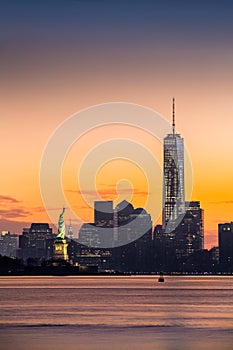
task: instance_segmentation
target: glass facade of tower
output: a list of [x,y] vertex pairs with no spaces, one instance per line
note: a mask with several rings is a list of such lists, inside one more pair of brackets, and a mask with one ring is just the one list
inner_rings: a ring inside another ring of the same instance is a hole
[[203,250],[204,246],[204,212],[200,205],[200,201],[185,202],[185,209],[186,211],[180,223],[175,230],[176,234],[175,244],[176,252],[177,256],[187,256],[195,252]]
[[179,217],[184,214],[185,210],[184,180],[184,148],[183,139],[180,135],[176,133],[172,133],[167,135],[164,139],[164,155],[163,182],[163,216],[162,220],[163,228],[167,234],[171,233],[177,225]]
[[185,205],[186,214],[185,215],[186,217],[189,216],[189,223],[190,223],[188,232],[187,233],[187,253],[191,253],[195,251],[199,251],[204,249],[204,211],[200,206],[200,202],[198,201],[193,201],[189,202],[186,202]]

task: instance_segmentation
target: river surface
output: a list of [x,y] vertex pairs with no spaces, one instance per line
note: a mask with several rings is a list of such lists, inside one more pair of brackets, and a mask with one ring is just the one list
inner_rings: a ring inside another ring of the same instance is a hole
[[23,277],[0,277],[0,350],[7,350],[101,350],[212,350],[233,350],[233,277],[229,276],[186,276],[165,276],[165,283],[158,283],[155,276],[104,277],[100,276],[91,277],[83,276],[49,277]]

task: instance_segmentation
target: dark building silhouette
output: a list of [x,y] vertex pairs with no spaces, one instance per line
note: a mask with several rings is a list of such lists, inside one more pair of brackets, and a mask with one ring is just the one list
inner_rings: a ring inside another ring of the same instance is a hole
[[109,227],[97,226],[93,223],[84,223],[81,227],[79,231],[79,235],[78,242],[89,247],[96,247],[109,248],[113,247],[113,227]]
[[[113,247],[114,243],[114,228],[113,230],[114,222],[114,218],[113,201],[94,201],[94,224],[95,228],[91,227],[88,230],[86,226],[81,230],[83,231],[85,230],[87,235],[87,231],[93,232],[93,237],[91,245],[95,247],[102,247],[106,248]],[[83,240],[82,239],[82,243],[85,244]],[[81,232],[81,236],[84,234]],[[91,235],[88,236],[91,237]]]
[[218,231],[219,251],[219,257],[220,267],[226,271],[232,271],[233,269],[233,222],[228,223],[220,224],[218,226]]
[[95,201],[94,204],[94,222],[96,226],[107,227],[113,227],[113,202],[111,201]]
[[135,209],[130,203],[124,200],[116,206],[115,211],[115,215],[117,219],[117,227],[115,237],[117,237],[117,241],[118,245],[124,245],[134,241],[138,239],[146,233],[152,230],[152,224],[151,217],[143,208],[139,208]]
[[128,244],[117,247],[112,250],[113,258],[112,256],[114,270],[115,269],[120,272],[130,272],[134,273],[139,272],[144,273],[154,271],[154,262],[153,260],[154,252],[152,249],[153,245],[152,244],[152,230],[149,231],[136,240]]
[[79,235],[78,242],[88,247],[99,247],[101,246],[100,233],[97,226],[93,223],[84,223],[81,227],[79,231]]
[[53,244],[55,236],[52,232],[52,228],[50,228],[48,223],[32,223],[30,228],[23,229],[23,233],[19,238],[19,255],[23,260],[27,260],[28,258],[32,258],[38,261],[51,259],[53,255]]
[[70,261],[71,261],[75,264],[76,262],[80,266],[97,266],[99,272],[106,271],[113,269],[112,257],[112,253],[111,249],[97,248],[81,244],[77,241],[73,240],[71,240],[68,245],[68,253]]
[[203,225],[204,221],[203,216],[203,210],[200,206],[200,202],[197,201],[185,202],[185,208],[186,212],[180,223],[175,230],[176,234],[175,233],[176,239],[175,245],[176,247],[176,255],[189,255],[195,252],[202,250],[204,246],[204,240]]
[[158,242],[162,242],[163,236],[163,230],[162,225],[156,225],[154,228],[153,235],[152,239],[155,240],[160,241]]
[[185,203],[185,208],[186,212],[185,216],[189,216],[189,224],[187,228],[187,252],[188,254],[204,249],[204,211],[200,206],[200,202],[198,201],[191,201]]
[[212,247],[210,250],[211,258],[214,265],[217,266],[219,265],[219,247]]
[[146,233],[151,230],[152,224],[150,215],[142,208],[133,209],[135,208],[127,201],[123,201],[117,205],[115,209],[113,209],[113,205],[111,201],[105,201],[101,202],[99,201],[95,203],[95,223],[85,223],[80,227],[78,242],[89,247],[102,248],[112,248],[120,245],[124,245],[136,240]]
[[115,238],[118,245],[122,245],[127,244],[133,239],[131,239],[134,234],[132,225],[129,224],[132,220],[131,215],[133,215],[134,209],[134,207],[130,203],[125,200],[124,200],[117,205],[115,209],[115,226],[116,224],[115,233]]
[[0,235],[0,255],[10,257],[16,257],[17,255],[18,244],[19,240],[19,236],[15,234],[12,234],[8,231],[2,231],[2,233]]
[[135,209],[128,201],[123,201],[116,206],[115,210],[117,221],[117,231],[118,247],[113,249],[113,255],[114,267],[121,272],[149,272],[151,268],[150,264],[152,261],[150,251],[151,253],[152,241],[152,223],[150,215],[142,208]]
[[[80,264],[90,265],[94,263],[98,266],[99,270],[117,270],[122,272],[127,271],[150,271],[149,267],[150,261],[148,252],[151,246],[152,238],[152,223],[150,215],[142,208],[135,209],[129,202],[123,201],[117,205],[115,209],[112,208],[112,202],[108,203],[104,202],[95,204],[95,223],[83,224],[79,232],[79,238],[76,246],[72,241],[73,249],[68,249],[73,259]],[[108,211],[105,218],[103,209]],[[108,215],[110,210],[111,216]]]
[[213,267],[213,264],[211,252],[206,249],[205,249],[198,251],[194,252],[186,257],[185,259],[179,259],[177,262],[176,270],[180,272],[186,272],[191,273],[195,272],[196,273],[211,272],[215,270],[215,267]]

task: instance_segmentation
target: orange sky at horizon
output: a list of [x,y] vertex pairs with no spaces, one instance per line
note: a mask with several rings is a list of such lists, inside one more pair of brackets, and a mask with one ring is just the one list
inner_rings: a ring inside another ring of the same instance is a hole
[[[25,131],[24,127],[16,129],[21,131],[18,136],[19,143],[16,150],[9,147],[8,151],[8,155],[5,160],[5,167],[9,171],[3,174],[5,191],[3,195],[15,198],[19,203],[8,202],[9,208],[19,208],[19,213],[16,212],[13,221],[17,221],[20,228],[20,222],[28,222],[28,227],[31,222],[50,221],[47,215],[44,211],[40,196],[39,183],[38,178],[40,162],[43,150],[49,135],[47,129],[40,128],[40,133],[36,139],[36,147],[30,147],[29,143],[33,142],[33,138],[28,140],[27,136],[31,134],[35,136],[34,117],[32,124],[29,119]],[[180,103],[178,99],[177,104],[177,129],[182,135],[188,148],[193,166],[194,179],[192,200],[201,200],[201,205],[205,212],[205,247],[209,248],[217,243],[217,224],[221,222],[232,221],[232,193],[230,189],[232,169],[228,168],[224,173],[225,177],[223,182],[221,174],[229,159],[225,153],[225,157],[221,157],[221,152],[213,142],[206,148],[214,147],[215,153],[219,153],[218,163],[222,163],[222,168],[216,168],[216,158],[210,153],[206,154],[200,151],[200,144],[196,145],[194,134],[185,135],[186,129],[184,125],[181,131],[179,125]],[[73,198],[80,203],[73,203],[73,206],[78,205],[78,210],[82,210],[81,216],[84,221],[93,221],[93,209],[85,205],[77,196]],[[136,206],[143,206],[147,197],[145,184],[139,182],[137,186],[137,190],[145,193],[134,196],[132,203]],[[88,151],[88,147],[93,147],[94,143],[104,140],[105,136],[100,134],[96,131],[97,138],[90,137],[89,142],[87,134],[84,143],[81,143],[82,156]],[[99,179],[99,190],[105,200],[113,200],[117,197],[112,193],[107,192],[103,195],[104,187]],[[162,163],[162,145],[157,143],[153,150],[160,164]],[[139,140],[148,146],[150,136],[141,135]],[[76,171],[71,174],[74,182],[77,177],[78,160],[79,156],[76,152],[77,156]],[[115,186],[116,179],[113,175],[112,183],[109,177],[107,185]],[[12,165],[10,154],[13,150],[17,154]],[[121,129],[119,133],[121,137],[127,136],[127,131]],[[66,193],[68,200],[72,202],[72,193]],[[21,151],[25,154],[24,158],[26,161],[22,162],[20,155]],[[80,145],[80,139],[76,146],[77,151]],[[0,228],[6,230],[9,228],[5,226]],[[54,120],[54,128],[58,126]],[[15,174],[14,169],[17,169],[17,177]],[[25,168],[26,163],[31,166]],[[161,177],[160,177],[160,184],[162,190]],[[5,142],[11,143],[9,139]],[[115,131],[115,138],[118,133]],[[155,143],[155,139],[150,141]],[[28,184],[23,187],[23,183]],[[138,138],[140,133],[135,136]],[[109,136],[109,132],[105,134]],[[10,216],[9,220],[13,220]],[[68,224],[68,216],[66,219]]]

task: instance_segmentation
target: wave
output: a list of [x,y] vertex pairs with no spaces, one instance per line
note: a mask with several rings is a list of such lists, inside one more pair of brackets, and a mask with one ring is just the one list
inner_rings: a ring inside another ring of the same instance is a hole
[[14,323],[10,323],[8,324],[4,324],[0,325],[0,328],[48,328],[52,327],[57,328],[88,328],[97,329],[101,328],[116,329],[130,329],[151,328],[170,328],[174,327],[187,328],[182,325],[175,324],[173,325],[155,324],[157,325],[147,324],[138,325],[132,324],[120,325],[98,324],[98,325],[90,323],[82,324],[75,324],[59,323],[61,324],[53,323],[24,324]]
[[153,335],[170,336],[186,335],[187,336],[201,338],[212,337],[213,335],[219,339],[230,338],[233,342],[233,329],[232,324],[218,326],[220,325],[202,326],[198,325],[194,326],[175,323],[173,324],[130,324],[120,325],[98,324],[98,325],[91,323],[79,324],[75,323],[71,324],[63,323],[49,323],[21,324],[12,322],[12,323],[0,325],[0,336],[6,334],[38,334],[42,335],[55,334],[68,334],[72,335],[74,334],[86,336],[89,334],[95,335],[99,334],[111,336],[121,335],[136,336],[136,337],[147,334],[149,337]]
[[76,328],[76,330],[99,331],[119,331],[142,330],[162,329],[165,331],[167,330],[172,331],[176,331],[183,330],[188,331],[188,330],[192,331],[197,330],[201,331],[228,332],[232,332],[232,326],[226,327],[227,326],[219,327],[204,327],[193,326],[175,323],[173,324],[128,324],[122,325],[96,324],[90,323],[80,324],[72,323],[74,324],[60,323],[42,323],[28,324],[10,323],[8,324],[0,324],[0,330],[15,329],[35,329],[42,328],[40,329],[62,328],[66,330],[66,331],[70,328],[73,332]]

